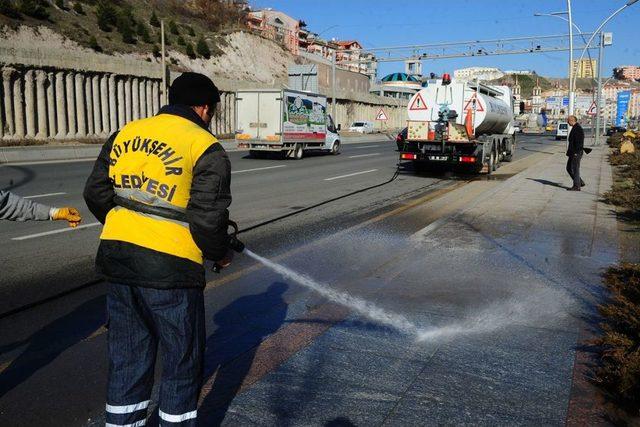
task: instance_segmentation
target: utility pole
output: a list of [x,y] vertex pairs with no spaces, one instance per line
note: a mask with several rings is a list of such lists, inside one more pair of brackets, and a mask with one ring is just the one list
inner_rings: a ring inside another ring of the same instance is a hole
[[332,115],[334,122],[337,121],[336,113],[337,109],[336,88],[336,81],[337,55],[335,49],[332,54]]
[[602,77],[601,79],[603,57],[604,45],[604,33],[601,32],[599,38],[598,67],[598,75],[597,79],[598,81],[596,101],[596,129],[595,144],[596,146],[600,144],[601,130],[602,113],[601,108],[602,86]]
[[568,12],[569,36],[570,63],[569,68],[569,106],[568,104],[569,115],[574,115],[574,81],[575,79],[574,74],[573,39],[573,24],[572,13],[571,0],[567,0]]
[[162,106],[167,105],[168,101],[167,96],[167,92],[166,69],[166,62],[165,43],[165,39],[164,20],[161,20],[161,56],[162,78]]

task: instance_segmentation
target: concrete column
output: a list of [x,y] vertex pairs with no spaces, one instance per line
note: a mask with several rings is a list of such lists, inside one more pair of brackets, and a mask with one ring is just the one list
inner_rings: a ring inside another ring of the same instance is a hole
[[152,85],[152,111],[153,115],[157,114],[159,110],[160,98],[159,89],[160,91],[160,86],[158,82],[153,80]]
[[153,82],[150,80],[146,80],[145,86],[146,90],[146,111],[147,117],[154,115],[153,110],[153,100],[152,96],[153,88]]
[[109,75],[103,74],[100,78],[100,97],[101,107],[102,135],[105,136],[109,135],[111,132],[109,112],[109,100],[110,102],[108,86],[109,80]]
[[117,89],[118,111],[118,128],[122,128],[126,122],[126,99],[124,85],[125,87],[123,78],[119,78],[117,81]]
[[25,128],[24,98],[23,88],[24,86],[24,82],[22,77],[19,73],[13,82],[13,94],[15,121],[15,138],[24,138],[26,133]]
[[81,138],[85,138],[87,135],[87,130],[85,94],[85,90],[84,85],[85,81],[84,77],[80,72],[75,75],[75,102],[77,117],[77,128],[76,137]]
[[146,79],[141,79],[139,83],[140,99],[140,118],[145,118],[148,116],[147,109],[146,82]]
[[94,75],[91,80],[92,80],[93,113],[94,135],[102,135],[101,108],[101,102],[100,79],[100,75]]
[[93,118],[94,108],[93,101],[92,78],[90,75],[85,78],[84,91],[84,100],[86,107],[87,132],[87,136],[93,136],[95,132]]
[[125,118],[127,123],[132,121],[132,85],[131,78],[125,76],[124,80],[125,110]]
[[35,138],[36,134],[36,115],[34,78],[35,74],[33,70],[28,70],[24,75],[24,97],[25,111],[26,133],[27,138]]
[[118,111],[117,107],[118,103],[118,95],[116,87],[116,76],[112,74],[108,76],[108,90],[109,112],[109,133],[115,132],[118,128]]
[[132,120],[138,120],[140,117],[140,109],[139,86],[139,82],[138,78],[132,78],[132,86],[131,90],[132,94]]
[[66,117],[67,119],[67,138],[72,138],[76,136],[77,130],[77,117],[75,105],[75,92],[74,88],[75,84],[75,78],[73,72],[69,72],[65,77],[65,88],[67,111]]
[[47,74],[46,89],[47,112],[48,132],[48,137],[55,137],[57,132],[56,121],[56,111],[55,88],[55,75],[52,71]]
[[47,114],[48,116],[46,93],[47,73],[42,70],[35,71],[36,89],[36,115],[37,129],[36,138],[40,139],[44,139],[48,137],[48,133]]
[[58,72],[55,77],[55,87],[56,117],[56,138],[61,139],[66,137],[68,132],[67,123],[67,112],[65,82],[65,72]]
[[4,124],[5,132],[5,136],[13,136],[15,133],[13,101],[12,90],[12,80],[14,76],[15,70],[11,68],[3,68],[2,72],[3,96],[3,102],[5,122]]

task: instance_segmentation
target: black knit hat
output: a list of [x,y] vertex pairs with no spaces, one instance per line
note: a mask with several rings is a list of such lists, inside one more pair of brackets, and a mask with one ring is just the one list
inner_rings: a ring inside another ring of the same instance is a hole
[[206,76],[202,74],[190,72],[185,72],[174,80],[169,89],[169,104],[172,105],[178,104],[190,106],[198,106],[207,105],[214,107],[220,100],[220,95],[218,90],[214,83]]

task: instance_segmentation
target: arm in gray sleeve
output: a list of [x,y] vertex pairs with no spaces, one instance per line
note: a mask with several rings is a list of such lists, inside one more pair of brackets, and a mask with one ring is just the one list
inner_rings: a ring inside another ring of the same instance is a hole
[[48,206],[40,204],[16,195],[8,191],[0,190],[0,219],[4,220],[21,221],[34,220],[43,221],[51,219],[52,208]]

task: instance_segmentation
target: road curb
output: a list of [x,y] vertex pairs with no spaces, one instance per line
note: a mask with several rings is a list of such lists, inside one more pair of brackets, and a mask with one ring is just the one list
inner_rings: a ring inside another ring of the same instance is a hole
[[[52,145],[30,146],[0,147],[0,164],[26,163],[31,162],[89,160],[97,158],[102,146],[101,144],[74,144],[72,145]],[[343,136],[342,143],[347,145],[363,143],[382,142],[386,139],[393,140],[393,134],[374,134],[358,136]],[[228,152],[241,151],[248,151],[237,149],[233,140],[221,140],[222,145]]]
[[0,148],[0,163],[5,164],[28,162],[55,161],[62,160],[76,160],[97,158],[102,145],[97,144],[95,145],[73,145],[67,146],[63,145],[49,146],[25,147],[4,147]]

